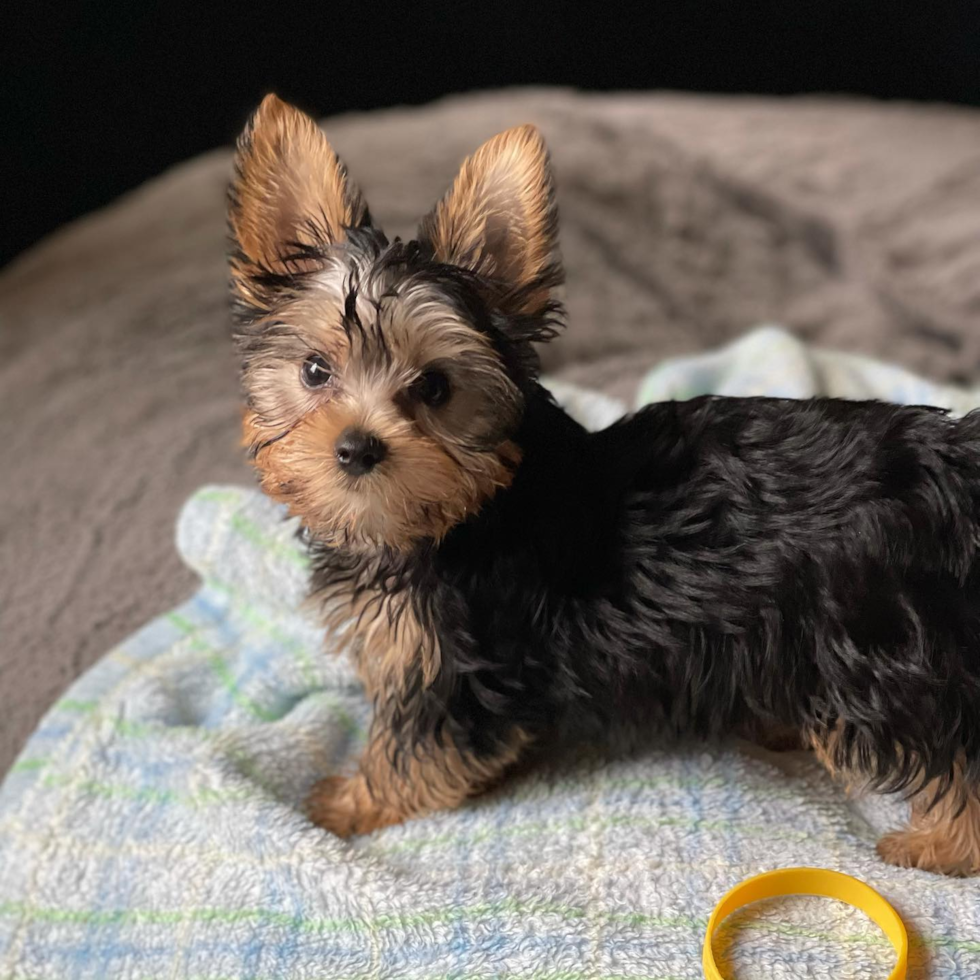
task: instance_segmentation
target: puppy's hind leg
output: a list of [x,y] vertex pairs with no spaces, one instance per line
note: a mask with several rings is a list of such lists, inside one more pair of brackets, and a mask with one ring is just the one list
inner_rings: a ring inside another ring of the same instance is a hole
[[[938,781],[931,781],[917,790],[911,799],[911,816],[907,827],[886,835],[879,840],[877,850],[882,859],[894,865],[960,877],[980,874],[980,786],[966,778],[958,763],[947,791],[937,799]],[[832,776],[850,786],[860,787],[866,783],[867,775],[851,764],[842,748],[842,723],[832,729],[810,737],[818,759]]]
[[737,733],[741,737],[759,747],[770,752],[779,753],[798,751],[806,747],[805,739],[799,727],[792,727],[774,722],[768,722],[754,719],[741,726]]
[[915,868],[953,876],[980,875],[980,786],[969,784],[958,769],[951,788],[940,800],[934,802],[936,783],[931,783],[918,792],[912,800],[912,812],[909,826],[884,836],[877,845],[878,853],[886,862],[903,867]]

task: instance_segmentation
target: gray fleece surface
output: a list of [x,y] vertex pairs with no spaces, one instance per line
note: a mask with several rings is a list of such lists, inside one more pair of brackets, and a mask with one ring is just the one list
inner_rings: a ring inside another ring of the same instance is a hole
[[[445,189],[462,157],[500,129],[528,120],[540,124],[551,146],[558,179],[570,325],[566,335],[545,353],[546,367],[560,376],[628,397],[641,373],[659,357],[719,344],[761,321],[780,322],[808,340],[883,357],[943,380],[977,380],[980,367],[980,112],[946,107],[814,99],[713,98],[666,94],[588,96],[564,91],[515,91],[454,98],[431,106],[347,116],[328,121],[327,131],[389,233],[410,234],[417,219]],[[0,772],[4,771],[42,712],[80,671],[133,629],[190,594],[195,583],[173,547],[173,524],[181,502],[201,483],[251,482],[237,446],[238,399],[226,308],[223,201],[231,151],[217,150],[175,168],[104,209],[66,227],[0,273]]]

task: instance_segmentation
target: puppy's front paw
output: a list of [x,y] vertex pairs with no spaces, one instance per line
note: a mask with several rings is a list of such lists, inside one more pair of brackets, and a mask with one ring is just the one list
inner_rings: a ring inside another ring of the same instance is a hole
[[349,777],[331,776],[316,782],[307,799],[306,812],[313,822],[340,837],[370,833],[378,828],[400,822],[400,818],[391,809],[376,805],[362,777],[358,776]]

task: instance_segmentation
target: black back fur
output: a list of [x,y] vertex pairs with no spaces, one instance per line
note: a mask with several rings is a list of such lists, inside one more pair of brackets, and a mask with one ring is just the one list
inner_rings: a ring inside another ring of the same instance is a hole
[[426,685],[415,666],[398,702],[376,706],[404,751],[434,733],[478,754],[496,752],[516,725],[537,737],[590,735],[624,718],[644,726],[721,733],[758,719],[821,734],[839,728],[838,763],[860,766],[882,790],[914,789],[920,779],[950,779],[957,757],[964,759],[968,782],[980,783],[980,412],[955,421],[940,410],[843,401],[705,398],[651,406],[599,433],[587,433],[532,382],[518,441],[524,457],[513,484],[441,541],[371,563],[339,551],[314,548],[315,589],[329,592],[338,585],[400,592],[439,641],[442,663],[434,683]]

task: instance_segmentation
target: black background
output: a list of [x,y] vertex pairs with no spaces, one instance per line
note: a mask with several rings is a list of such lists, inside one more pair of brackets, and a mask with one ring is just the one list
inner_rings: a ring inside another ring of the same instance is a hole
[[980,0],[886,0],[822,0],[773,2],[693,0],[602,6],[529,0],[436,0],[416,3],[312,2],[221,3],[139,0],[11,5],[0,16],[0,54],[2,58],[3,178],[0,182],[0,263],[67,219],[103,204],[175,162],[234,139],[252,107],[270,89],[316,114],[426,101],[451,92],[519,84],[557,84],[592,89],[663,89],[759,93],[842,92],[878,97],[980,104]]

